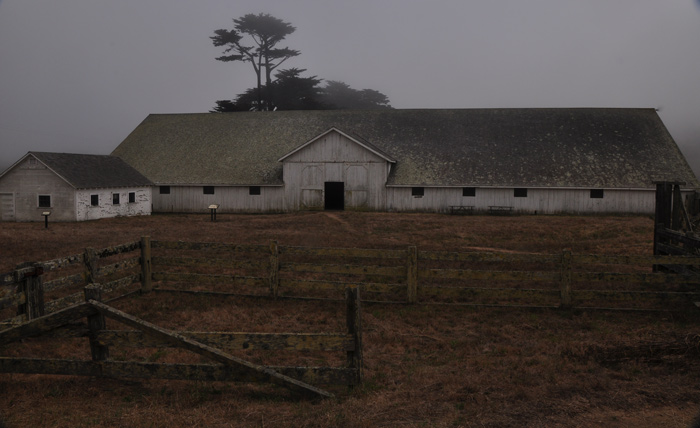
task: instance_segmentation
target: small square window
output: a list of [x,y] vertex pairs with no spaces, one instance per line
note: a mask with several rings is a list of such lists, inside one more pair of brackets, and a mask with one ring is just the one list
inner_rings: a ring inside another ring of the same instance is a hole
[[475,187],[466,187],[464,188],[463,189],[462,196],[465,197],[475,197],[476,189]]
[[527,197],[527,188],[515,188],[514,191],[514,197]]
[[170,194],[170,186],[160,186],[160,194]]
[[215,194],[214,186],[203,186],[203,194],[206,194],[211,195]]
[[412,196],[415,197],[420,197],[424,196],[424,187],[412,187]]
[[51,196],[49,195],[39,195],[38,198],[38,207],[41,208],[50,208],[51,206]]
[[112,196],[113,202],[114,205],[118,205],[120,202],[120,195],[118,193],[114,193]]
[[261,193],[261,187],[259,186],[250,186],[249,189],[249,195],[260,195]]
[[93,195],[91,195],[91,206],[98,206],[99,204],[99,195],[95,194]]
[[136,203],[135,192],[129,192],[128,197],[128,202],[131,203]]
[[590,192],[590,198],[604,198],[604,189],[591,189]]

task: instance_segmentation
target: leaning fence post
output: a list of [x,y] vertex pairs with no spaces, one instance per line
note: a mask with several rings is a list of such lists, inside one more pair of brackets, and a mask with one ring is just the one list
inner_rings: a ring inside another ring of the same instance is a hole
[[148,293],[152,291],[152,269],[151,246],[150,236],[141,237],[141,256],[140,260],[141,266],[141,293]]
[[[24,268],[19,267],[15,274],[19,284],[19,291],[25,295],[25,301],[18,306],[17,311],[17,315],[26,315],[27,320],[34,319],[45,315],[44,296],[44,287],[42,278],[43,272],[43,266],[39,263],[32,263],[28,264],[23,264]],[[21,271],[31,267],[31,270],[23,272]]]
[[[106,329],[106,324],[105,317],[99,311],[95,314],[87,317],[89,333],[89,338],[92,357],[93,361],[103,361],[109,359],[109,347],[100,343],[98,339],[99,332]],[[85,301],[94,300],[100,302],[101,300],[101,288],[99,284],[88,284],[84,289]]]
[[276,298],[278,296],[279,282],[279,249],[277,241],[271,241],[270,246],[270,263],[269,282],[270,292],[272,296]]
[[560,281],[561,303],[561,308],[566,309],[570,309],[572,306],[571,290],[572,274],[572,255],[571,250],[567,249],[562,252],[560,269],[561,277]]
[[359,384],[362,380],[363,361],[362,342],[361,304],[359,287],[358,286],[346,288],[347,327],[348,334],[352,336],[354,344],[353,350],[347,351],[347,366],[356,370],[355,384]]
[[85,266],[84,277],[86,283],[89,284],[96,282],[98,270],[97,266],[97,262],[98,258],[96,250],[92,248],[86,248],[83,257],[83,261]]
[[417,274],[417,246],[409,246],[407,252],[407,258],[406,262],[407,270],[407,297],[408,303],[412,304],[417,302],[417,281],[418,283]]

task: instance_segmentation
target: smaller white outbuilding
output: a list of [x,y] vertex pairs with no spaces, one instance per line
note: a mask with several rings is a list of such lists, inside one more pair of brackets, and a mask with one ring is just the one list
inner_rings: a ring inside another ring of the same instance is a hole
[[151,200],[152,186],[151,181],[118,157],[106,155],[95,155],[37,152],[29,152],[6,170],[0,174],[0,221],[42,221],[44,212],[50,212],[51,221],[79,221],[121,216],[150,215],[152,210]]

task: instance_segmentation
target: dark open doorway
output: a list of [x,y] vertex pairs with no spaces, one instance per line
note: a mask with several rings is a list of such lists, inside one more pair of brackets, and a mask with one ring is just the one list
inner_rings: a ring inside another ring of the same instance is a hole
[[344,182],[325,182],[324,189],[324,210],[344,210]]

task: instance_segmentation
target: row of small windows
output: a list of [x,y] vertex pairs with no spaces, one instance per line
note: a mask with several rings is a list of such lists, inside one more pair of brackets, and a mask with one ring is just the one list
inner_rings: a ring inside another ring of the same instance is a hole
[[[528,195],[528,188],[513,188],[513,196],[517,198],[526,198]],[[476,187],[463,187],[462,190],[462,197],[476,197]],[[412,191],[411,193],[413,197],[424,197],[425,187],[412,187]],[[590,198],[604,198],[604,189],[590,189]]]
[[[51,195],[38,195],[38,208],[51,208]],[[94,194],[90,196],[90,200],[91,206],[99,206],[99,195]],[[128,203],[136,203],[136,192],[128,192]],[[120,194],[114,193],[112,196],[112,204],[116,205],[120,204]]]
[[[261,195],[261,186],[248,186],[249,195]],[[215,186],[203,186],[203,194],[208,195],[215,195]],[[170,194],[171,192],[170,186],[160,186],[159,191],[160,194]]]

